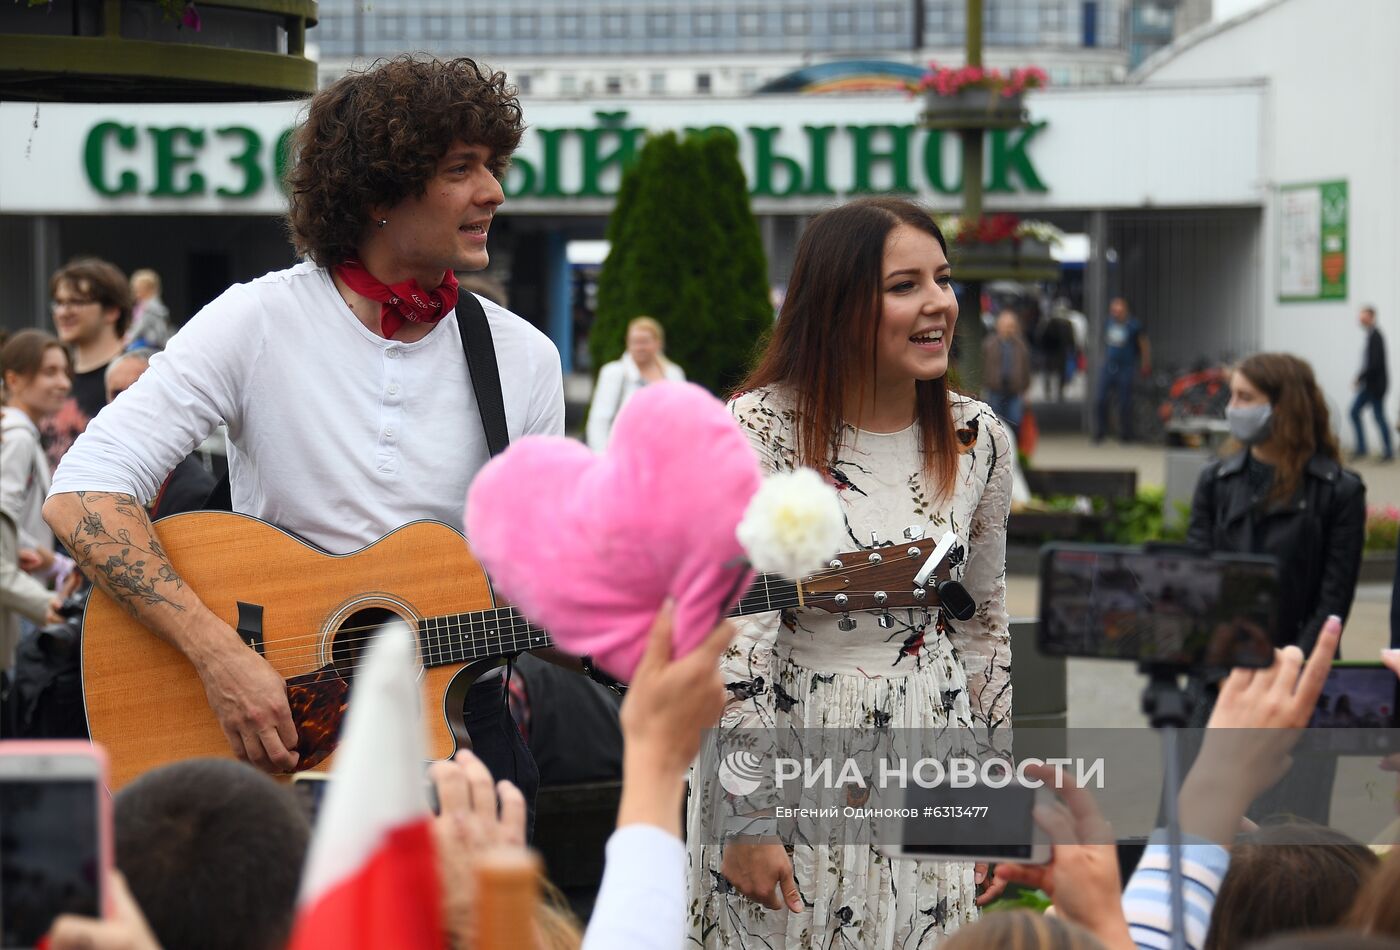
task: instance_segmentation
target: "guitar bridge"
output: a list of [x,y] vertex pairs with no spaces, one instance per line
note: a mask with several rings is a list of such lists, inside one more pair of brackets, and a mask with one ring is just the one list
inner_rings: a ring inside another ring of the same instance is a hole
[[260,655],[264,655],[263,618],[263,606],[241,602],[236,602],[238,617],[236,631],[245,644],[256,651]]

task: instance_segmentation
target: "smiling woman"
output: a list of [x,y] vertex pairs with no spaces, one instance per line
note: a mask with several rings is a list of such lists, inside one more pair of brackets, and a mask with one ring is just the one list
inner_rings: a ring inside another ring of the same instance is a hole
[[[40,566],[53,566],[53,536],[42,518],[42,505],[50,483],[50,467],[40,443],[39,425],[61,409],[71,390],[71,369],[68,354],[59,340],[40,330],[19,331],[0,348],[0,377],[4,406],[0,413],[0,514],[10,519],[17,529],[20,551],[28,551]],[[0,667],[8,663],[8,653],[0,655]]]
[[[1010,726],[1010,650],[1005,603],[1005,527],[1009,509],[1011,447],[1001,424],[986,405],[950,390],[946,377],[958,311],[943,236],[924,209],[901,199],[877,198],[854,202],[812,219],[799,243],[789,290],[770,343],[730,407],[767,472],[813,467],[839,490],[849,549],[881,547],[950,531],[962,539],[946,561],[978,606],[970,620],[957,623],[937,606],[838,617],[797,609],[738,623],[738,637],[722,661],[731,696],[720,729],[739,744],[759,730],[791,735],[875,728],[942,742],[964,727],[985,727],[997,743]],[[713,829],[725,796],[715,783],[699,780],[690,817],[692,940],[708,948],[855,945],[874,948],[927,947],[975,915],[986,873],[968,863],[892,861],[869,847],[850,846],[871,830],[840,824],[820,829],[822,846],[769,844],[754,836],[775,803],[745,799],[722,846]]]

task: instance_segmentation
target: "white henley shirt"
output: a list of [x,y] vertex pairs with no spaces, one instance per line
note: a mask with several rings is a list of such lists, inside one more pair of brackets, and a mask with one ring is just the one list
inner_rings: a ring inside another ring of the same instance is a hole
[[[461,528],[468,484],[490,458],[454,314],[444,318],[423,339],[409,344],[385,339],[369,331],[345,304],[327,270],[308,262],[232,287],[194,316],[128,391],[103,410],[65,455],[54,476],[50,494],[83,491],[127,493],[144,503],[152,500],[169,471],[221,423],[227,424],[233,510],[264,519],[334,554],[351,553],[412,520],[433,519]],[[480,297],[489,321],[501,377],[508,429],[512,441],[528,434],[563,434],[564,408],[560,358],[552,342],[524,319]]]

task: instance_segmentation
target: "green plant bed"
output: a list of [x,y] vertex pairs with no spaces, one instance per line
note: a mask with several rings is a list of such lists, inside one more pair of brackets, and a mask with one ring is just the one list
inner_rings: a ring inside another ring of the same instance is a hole
[[1138,490],[1133,497],[1118,499],[1080,495],[1055,495],[1035,500],[1030,507],[1011,514],[1008,533],[1012,540],[1024,542],[1074,541],[1137,544],[1153,541],[1180,541],[1185,539],[1189,513],[1184,505],[1178,505],[1177,517],[1169,525],[1165,517],[1165,490],[1154,485]]

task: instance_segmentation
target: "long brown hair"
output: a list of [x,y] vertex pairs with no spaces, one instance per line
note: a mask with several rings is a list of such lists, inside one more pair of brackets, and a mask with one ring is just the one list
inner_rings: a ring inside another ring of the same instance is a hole
[[1340,449],[1332,431],[1327,405],[1310,364],[1287,353],[1261,353],[1246,358],[1236,368],[1251,384],[1267,397],[1272,406],[1270,443],[1277,456],[1276,475],[1269,501],[1276,503],[1289,500],[1300,485],[1307,462],[1315,455],[1321,455],[1334,461],[1340,461]]
[[1229,950],[1280,933],[1340,926],[1355,895],[1372,876],[1380,861],[1368,847],[1331,828],[1299,822],[1266,825],[1237,839],[1231,851],[1229,870],[1219,888],[1204,945],[1205,950]]
[[[791,388],[795,398],[798,461],[825,472],[842,444],[843,410],[849,392],[861,399],[875,381],[878,331],[882,315],[883,257],[888,234],[903,224],[930,234],[947,255],[947,242],[929,214],[917,204],[899,198],[875,197],[854,201],[819,215],[808,224],[799,240],[788,291],[771,337],[756,366],[735,392],[777,385]],[[951,490],[957,471],[958,452],[946,378],[916,381],[916,415],[920,430],[925,472],[939,497]]]
[[1381,934],[1400,938],[1400,902],[1395,899],[1400,890],[1400,847],[1393,846],[1376,872],[1361,890],[1346,920],[1347,926],[1369,934]]

